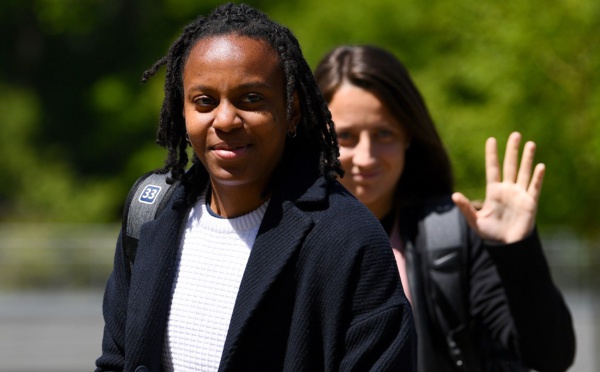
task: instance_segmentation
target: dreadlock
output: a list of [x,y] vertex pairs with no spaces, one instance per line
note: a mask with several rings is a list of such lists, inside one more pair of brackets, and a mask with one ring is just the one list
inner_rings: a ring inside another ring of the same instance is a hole
[[[151,68],[144,72],[141,82],[146,82],[161,66],[166,65],[166,73],[164,89],[165,95],[161,110],[156,143],[169,150],[164,166],[159,172],[164,173],[171,172],[172,179],[186,181],[188,176],[185,171],[188,162],[185,120],[182,113],[184,104],[183,85],[183,71],[190,51],[199,40],[208,37],[231,34],[248,37],[264,41],[276,51],[286,82],[285,90],[288,120],[292,115],[294,91],[298,95],[302,117],[297,129],[297,136],[286,143],[286,152],[297,151],[306,157],[306,161],[316,161],[322,175],[331,180],[343,173],[338,159],[339,149],[331,115],[314,79],[312,72],[302,53],[298,41],[289,29],[274,22],[261,12],[244,4],[238,5],[229,3],[218,7],[205,17],[201,15],[185,27],[181,35],[170,47],[166,56],[158,60]],[[289,157],[284,156],[282,167],[286,166],[285,162]],[[191,162],[196,163],[198,160],[195,154]]]

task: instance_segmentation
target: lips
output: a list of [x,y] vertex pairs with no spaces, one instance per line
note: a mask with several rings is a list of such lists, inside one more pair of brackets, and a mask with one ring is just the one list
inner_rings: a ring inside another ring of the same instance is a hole
[[375,170],[376,171],[368,171],[356,173],[352,173],[351,175],[353,180],[357,182],[364,181],[369,181],[377,178],[380,174],[380,172]]
[[250,147],[250,144],[233,144],[219,143],[210,149],[219,157],[223,159],[236,159],[242,156],[247,152]]

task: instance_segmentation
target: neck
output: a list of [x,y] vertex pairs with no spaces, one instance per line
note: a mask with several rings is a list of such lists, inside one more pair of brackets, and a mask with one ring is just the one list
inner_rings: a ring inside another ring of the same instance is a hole
[[372,213],[380,220],[384,218],[385,216],[389,214],[392,209],[393,205],[391,200],[385,200],[381,201],[382,200],[374,202],[373,203],[365,204]]
[[211,181],[211,187],[210,198],[207,198],[207,202],[213,212],[224,218],[235,218],[252,212],[265,202],[271,195],[262,196],[264,188],[251,188],[247,186],[229,186],[217,185]]

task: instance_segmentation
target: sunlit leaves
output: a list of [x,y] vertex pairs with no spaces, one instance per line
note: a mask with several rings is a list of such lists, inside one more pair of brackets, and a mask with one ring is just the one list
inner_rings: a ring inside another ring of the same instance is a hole
[[[324,53],[338,44],[375,44],[389,49],[404,61],[423,94],[453,161],[458,189],[475,198],[483,197],[484,178],[483,159],[484,140],[489,136],[497,137],[502,148],[510,131],[518,130],[538,144],[537,160],[548,165],[538,220],[543,225],[565,224],[589,235],[599,234],[600,216],[596,209],[600,202],[600,118],[600,2],[593,0],[504,1],[452,0],[413,1],[405,0],[327,0],[280,1],[258,0],[248,1],[293,30],[313,68]],[[163,94],[162,71],[145,85],[138,83],[142,71],[163,55],[186,22],[216,6],[220,1],[170,0],[8,0],[0,3],[0,37],[4,42],[0,55],[0,114],[2,199],[0,218],[28,215],[30,219],[66,221],[85,218],[70,209],[88,201],[87,219],[106,219],[112,207],[112,218],[118,219],[122,196],[136,176],[161,165],[164,151],[153,143]],[[24,182],[38,183],[39,188],[22,186]]]

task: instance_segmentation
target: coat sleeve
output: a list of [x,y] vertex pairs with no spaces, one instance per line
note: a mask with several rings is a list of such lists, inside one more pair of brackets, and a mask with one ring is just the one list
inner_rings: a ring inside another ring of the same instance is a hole
[[340,370],[347,371],[364,371],[368,370],[387,371],[416,371],[416,356],[417,342],[415,326],[410,305],[403,291],[394,257],[390,247],[383,245],[365,248],[357,265],[355,286],[351,297],[353,318],[346,333],[345,339],[346,347]]
[[121,235],[119,235],[115,252],[113,271],[110,276],[107,283],[104,295],[103,304],[103,314],[105,323],[102,344],[102,355],[97,359],[95,372],[110,371],[123,371],[124,367],[124,357],[125,329],[130,276],[130,264],[123,251]]
[[537,232],[535,230],[530,236],[523,240],[514,244],[497,246],[486,245],[487,250],[491,256],[503,284],[514,323],[517,337],[515,341],[520,356],[525,366],[541,371],[564,371],[572,364],[575,354],[575,337],[570,312],[559,290],[553,282],[550,271]]

